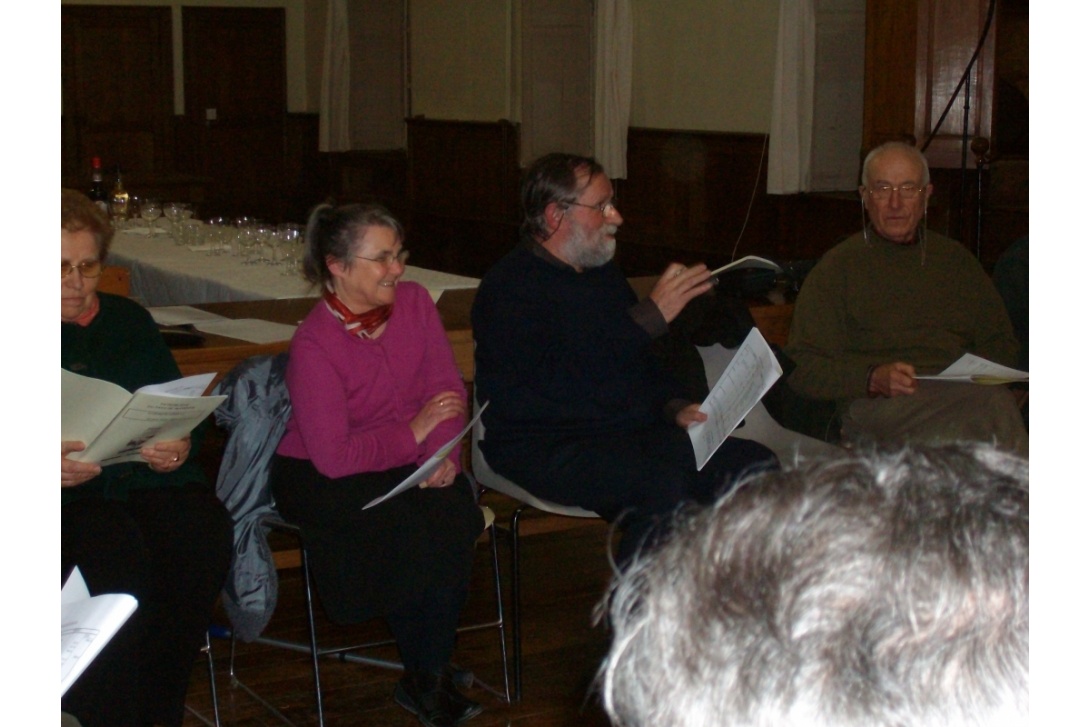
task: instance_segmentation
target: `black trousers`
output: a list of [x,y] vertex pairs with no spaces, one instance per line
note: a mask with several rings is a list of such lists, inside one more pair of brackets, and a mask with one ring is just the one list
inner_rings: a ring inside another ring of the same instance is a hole
[[668,529],[670,518],[681,505],[693,502],[707,504],[730,489],[740,476],[752,471],[778,467],[775,455],[763,445],[747,440],[728,438],[701,471],[697,470],[693,447],[686,431],[675,425],[662,423],[639,430],[606,435],[570,437],[546,437],[499,443],[486,440],[484,453],[493,469],[538,496],[557,503],[592,510],[610,522],[618,522],[623,532],[616,559],[623,567],[642,547],[649,546]]
[[483,517],[467,479],[460,474],[451,486],[442,488],[412,488],[366,511],[361,506],[387,492],[416,469],[411,466],[332,479],[320,474],[311,462],[278,455],[273,457],[271,484],[280,514],[300,526],[309,553],[319,596],[329,618],[340,623],[351,623],[382,616],[390,628],[406,670],[433,672],[448,664],[455,648],[457,621],[468,597],[475,542],[484,530]]
[[151,724],[182,725],[184,702],[190,675],[230,563],[233,539],[232,523],[226,509],[206,485],[194,486],[133,491],[127,501],[88,499],[62,505],[62,582],[77,564],[92,595],[115,592],[132,594],[139,601],[137,610],[62,699],[62,710],[75,715],[85,727],[122,727]]

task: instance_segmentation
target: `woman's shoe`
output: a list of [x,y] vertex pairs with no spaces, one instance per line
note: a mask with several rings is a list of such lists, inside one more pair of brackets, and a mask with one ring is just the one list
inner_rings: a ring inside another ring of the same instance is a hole
[[439,686],[447,695],[456,724],[460,724],[480,714],[483,710],[483,705],[463,695],[456,687],[450,675],[449,667],[443,671],[439,679]]
[[400,680],[395,688],[394,698],[399,705],[416,715],[421,723],[429,727],[452,727],[458,723],[457,715],[462,711],[453,705],[446,689],[442,688],[440,675],[420,672],[408,673]]

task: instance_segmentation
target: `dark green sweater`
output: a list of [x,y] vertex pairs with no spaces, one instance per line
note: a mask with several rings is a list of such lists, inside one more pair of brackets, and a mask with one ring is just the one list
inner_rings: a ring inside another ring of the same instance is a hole
[[[100,293],[100,311],[90,325],[85,327],[70,323],[62,323],[61,364],[63,368],[78,374],[106,380],[119,385],[131,392],[145,385],[166,382],[181,377],[177,365],[149,313],[136,303],[126,298]],[[194,460],[200,438],[200,427],[193,434],[193,445],[187,461],[178,469],[169,473],[155,473],[145,462],[127,462],[104,467],[101,475],[79,486],[62,488],[62,504],[79,498],[94,497],[124,500],[133,489],[183,485],[189,482],[205,482],[203,472]]]
[[880,237],[871,228],[868,241],[860,232],[827,252],[806,279],[795,304],[787,352],[797,365],[788,381],[793,390],[814,399],[845,401],[865,397],[868,367],[902,360],[914,366],[918,374],[936,374],[967,352],[1010,367],[1016,363],[1018,347],[1004,306],[990,279],[964,245],[928,230],[925,244],[895,244]]

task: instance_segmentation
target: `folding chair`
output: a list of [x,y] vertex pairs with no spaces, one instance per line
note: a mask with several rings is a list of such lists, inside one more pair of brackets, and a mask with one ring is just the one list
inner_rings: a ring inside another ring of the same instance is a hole
[[[485,438],[485,426],[479,418],[472,429],[472,466],[474,477],[483,487],[506,495],[522,503],[512,514],[510,522],[512,565],[511,601],[514,672],[513,702],[520,702],[522,694],[521,587],[520,547],[519,530],[522,512],[529,508],[556,515],[574,518],[598,518],[597,513],[577,507],[561,505],[538,498],[511,481],[498,474],[489,466],[479,445]],[[480,406],[474,399],[474,416],[478,413]]]
[[[397,670],[404,668],[397,662],[364,655],[359,651],[392,644],[392,640],[336,647],[321,647],[318,642],[313,597],[313,584],[308,552],[298,527],[278,516],[268,490],[268,465],[290,410],[283,378],[288,356],[281,354],[277,356],[255,356],[236,367],[217,387],[217,392],[230,394],[223,413],[217,411],[217,421],[230,430],[225,461],[233,470],[226,479],[245,480],[241,492],[231,488],[238,482],[226,482],[223,470],[216,488],[236,520],[236,560],[240,553],[240,536],[254,538],[257,554],[269,556],[248,563],[245,570],[259,579],[268,579],[257,588],[232,582],[238,562],[234,563],[224,595],[257,594],[256,614],[259,633],[274,609],[277,589],[275,568],[266,538],[269,530],[289,534],[298,540],[309,639],[307,644],[258,635],[247,640],[310,655],[318,724],[325,725],[320,670],[321,657],[331,657],[341,661]],[[464,687],[475,683],[510,704],[511,698],[494,514],[489,508],[481,507],[490,541],[494,589],[497,606],[495,619],[458,628],[459,633],[488,629],[497,630],[505,683],[502,692],[481,682],[468,672],[455,672],[455,682]],[[231,684],[242,689],[287,724],[293,723],[274,706],[240,681],[235,671],[235,660],[238,631],[234,626],[220,633],[231,638],[230,674]],[[246,452],[233,451],[233,443],[246,447]],[[229,615],[239,608],[237,604],[228,610]]]

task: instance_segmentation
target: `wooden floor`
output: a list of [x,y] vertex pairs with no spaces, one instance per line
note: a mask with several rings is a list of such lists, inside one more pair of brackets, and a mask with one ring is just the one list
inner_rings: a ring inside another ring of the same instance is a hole
[[[605,592],[610,573],[606,545],[610,533],[602,521],[546,517],[523,522],[523,628],[524,674],[522,703],[510,706],[478,686],[466,692],[486,707],[484,713],[467,724],[482,727],[500,725],[605,727],[609,724],[592,689],[596,672],[609,644],[606,627],[592,625],[593,611]],[[391,697],[400,672],[327,660],[321,665],[327,725],[379,725],[395,727],[417,725],[416,718],[395,704]],[[240,644],[234,669],[239,680],[256,690],[297,725],[317,724],[308,656],[257,644]],[[238,687],[233,687],[228,674],[229,641],[213,639],[222,724],[254,727],[283,723]],[[503,679],[497,630],[460,634],[454,662],[488,684],[502,689]],[[306,633],[299,570],[281,571],[280,602],[266,635],[303,641]],[[486,620],[495,613],[488,543],[482,538],[478,545],[471,595],[463,617],[467,623]],[[321,643],[355,643],[388,638],[381,620],[356,627],[336,627],[322,619],[319,627]],[[211,715],[207,668],[202,660],[195,665],[186,704],[205,715]],[[506,524],[512,501],[489,492],[485,500],[498,512],[498,523]],[[510,548],[501,538],[500,557],[505,599],[509,599]],[[393,647],[381,647],[375,655],[397,659]],[[184,727],[196,727],[203,722],[188,713]],[[508,649],[511,653],[510,612],[507,608]]]

